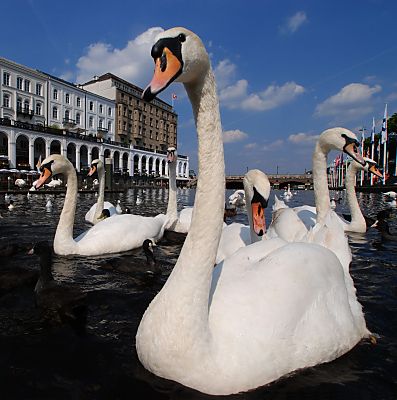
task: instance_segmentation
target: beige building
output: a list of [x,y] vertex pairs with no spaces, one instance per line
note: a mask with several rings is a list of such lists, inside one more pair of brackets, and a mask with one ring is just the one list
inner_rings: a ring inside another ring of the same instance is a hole
[[115,126],[115,140],[125,144],[130,144],[139,149],[155,152],[165,152],[169,146],[176,146],[177,140],[177,115],[169,104],[159,99],[155,99],[150,103],[145,102],[141,98],[143,90],[136,86],[110,73],[106,73],[82,85],[86,90],[115,101],[116,105]]

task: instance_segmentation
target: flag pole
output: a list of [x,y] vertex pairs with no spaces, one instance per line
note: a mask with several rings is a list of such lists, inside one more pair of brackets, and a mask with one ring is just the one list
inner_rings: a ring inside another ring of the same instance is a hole
[[[375,155],[374,156],[374,151],[375,133],[375,120],[373,116],[372,130],[371,133],[371,159],[375,160],[374,159]],[[371,172],[370,177],[370,185],[373,186],[374,175]]]
[[387,160],[386,162],[387,156],[387,103],[385,104],[385,108],[384,115],[382,125],[381,138],[383,146],[383,185],[385,185],[386,176],[387,170]]
[[[364,158],[364,147],[365,135],[365,131],[367,130],[364,126],[359,130],[361,133],[361,154]],[[360,186],[363,186],[364,175],[364,171],[362,170],[361,169],[360,176]]]

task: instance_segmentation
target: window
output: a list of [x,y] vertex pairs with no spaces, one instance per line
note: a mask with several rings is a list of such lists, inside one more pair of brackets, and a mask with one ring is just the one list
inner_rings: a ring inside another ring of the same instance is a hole
[[103,111],[103,106],[101,103],[99,107],[99,111],[102,115]]
[[65,110],[64,119],[67,121],[65,122],[69,121],[69,118],[70,114],[69,110]]
[[98,124],[99,129],[102,129],[103,127],[103,120],[101,119],[99,119],[99,126]]
[[58,111],[57,107],[54,106],[52,110],[52,118],[54,119],[58,119]]
[[36,85],[36,95],[37,95],[41,96],[42,94],[42,85],[38,83]]
[[70,95],[67,93],[66,92],[65,98],[65,102],[66,104],[70,104]]
[[77,97],[76,102],[77,107],[81,107],[81,101],[80,97]]
[[17,89],[22,90],[23,80],[21,77],[17,77]]
[[24,102],[24,110],[25,112],[29,112],[29,102],[30,101],[26,100]]
[[53,91],[53,98],[54,100],[58,100],[58,91],[59,90],[55,89]]
[[112,109],[110,106],[108,109],[108,116],[111,116],[112,114]]
[[91,115],[89,118],[89,127],[92,128],[93,126],[93,118]]
[[94,106],[93,101],[90,101],[89,106],[89,110],[92,111],[94,110]]
[[111,121],[108,121],[108,126],[107,124],[108,130],[110,133],[112,129],[112,125]]
[[42,113],[42,104],[38,102],[39,103],[36,103],[35,111],[36,115],[41,115]]
[[9,108],[10,106],[10,96],[8,94],[4,94],[3,99],[3,107]]
[[10,74],[8,72],[4,72],[3,75],[3,84],[7,86],[10,86]]
[[80,113],[76,113],[76,124],[80,124],[81,122],[81,118]]
[[23,99],[19,98],[17,100],[17,110],[20,111],[22,110],[22,100]]
[[30,90],[30,81],[25,79],[24,84],[24,91],[29,92]]

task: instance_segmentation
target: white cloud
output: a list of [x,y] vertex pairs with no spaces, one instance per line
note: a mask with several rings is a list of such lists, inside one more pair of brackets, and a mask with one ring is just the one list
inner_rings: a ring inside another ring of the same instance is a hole
[[230,60],[226,59],[224,59],[219,62],[214,69],[214,73],[218,90],[224,89],[226,86],[230,84],[235,75],[236,71],[236,65],[231,62]]
[[231,109],[240,109],[254,111],[264,111],[276,108],[291,101],[306,91],[304,87],[292,81],[287,82],[280,86],[273,84],[269,86],[264,90],[260,92],[249,93],[249,84],[246,79],[242,79],[235,81],[235,77],[237,68],[230,60],[226,59],[219,62],[214,69],[221,106]]
[[100,42],[92,44],[89,46],[86,54],[79,58],[77,65],[78,70],[77,75],[77,83],[83,83],[91,79],[95,75],[100,75],[107,72],[110,72],[126,80],[139,84],[146,84],[153,70],[153,62],[150,56],[150,50],[155,41],[156,36],[164,30],[160,27],[152,27],[127,43],[125,47],[120,49],[114,48],[109,44]]
[[280,147],[284,144],[284,140],[280,139],[277,139],[277,140],[271,143],[267,144],[264,145],[262,149],[264,151],[271,151]]
[[262,92],[250,94],[247,98],[243,100],[241,106],[243,109],[250,110],[263,111],[273,109],[281,105],[288,103],[301,94],[303,94],[305,91],[304,87],[293,82],[288,82],[281,86],[271,85]]
[[223,142],[226,143],[230,143],[244,140],[245,139],[248,137],[248,134],[237,129],[238,130],[234,130],[224,131],[223,134]]
[[296,32],[302,25],[308,21],[307,17],[305,12],[301,11],[299,11],[291,17],[287,19],[287,21],[280,28],[280,32],[284,34],[291,34]]
[[219,92],[219,98],[221,103],[223,103],[230,108],[236,108],[240,102],[242,98],[247,96],[248,82],[243,79],[238,81],[234,84],[226,87]]
[[312,135],[304,133],[296,133],[298,134],[293,134],[289,135],[288,140],[296,144],[311,144],[316,141],[319,137],[319,135]]
[[244,148],[249,149],[253,149],[257,147],[257,143],[249,143],[245,145]]
[[365,115],[372,111],[372,106],[371,102],[373,95],[381,91],[382,89],[380,85],[371,86],[359,83],[352,83],[342,88],[338,93],[330,97],[316,107],[315,111],[315,115],[320,117],[323,116],[331,116],[338,117],[338,121],[348,121]]

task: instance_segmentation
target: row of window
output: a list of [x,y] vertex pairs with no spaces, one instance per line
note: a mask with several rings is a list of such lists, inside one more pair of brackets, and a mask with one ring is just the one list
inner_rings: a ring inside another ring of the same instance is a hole
[[[30,92],[31,88],[31,84],[30,80],[22,78],[23,77],[17,77],[16,80],[16,88],[19,90],[23,90],[26,92]],[[11,87],[12,85],[11,78],[11,74],[7,72],[3,72],[3,85]],[[43,88],[42,84],[38,83],[36,83],[36,88],[35,86],[36,91],[36,95],[42,96],[42,88]]]
[[[59,95],[58,89],[54,88],[53,91],[53,99],[58,101]],[[67,104],[71,104],[71,97],[69,93],[65,93],[65,103]],[[77,107],[81,107],[81,99],[80,97],[76,97],[76,105]],[[90,100],[89,105],[89,109],[90,111],[94,111],[94,102]],[[104,113],[104,106],[101,104],[99,104],[99,113],[102,114]],[[112,115],[112,108],[108,107],[107,113],[109,117],[110,116]]]
[[[71,122],[75,123],[78,125],[82,124],[81,123],[81,115],[80,113],[76,113],[75,121],[71,119],[71,115],[69,110],[65,110],[64,117],[65,122]],[[59,119],[59,111],[58,109],[55,105],[52,109],[52,118],[55,119]],[[90,128],[94,128],[94,118],[93,116],[89,116],[88,123],[88,127]],[[98,128],[101,129],[105,129],[104,120],[100,117],[98,120]],[[107,129],[108,131],[112,131],[112,122],[108,120]]]
[[[24,102],[21,98],[17,98],[17,111],[20,112],[24,112],[28,113],[32,111],[31,109],[30,111],[30,104],[29,100],[24,99]],[[11,96],[8,94],[4,94],[3,97],[3,107],[7,108],[11,108]],[[35,106],[35,110],[34,110],[36,115],[42,115],[43,108],[43,104],[40,102],[36,102]]]

